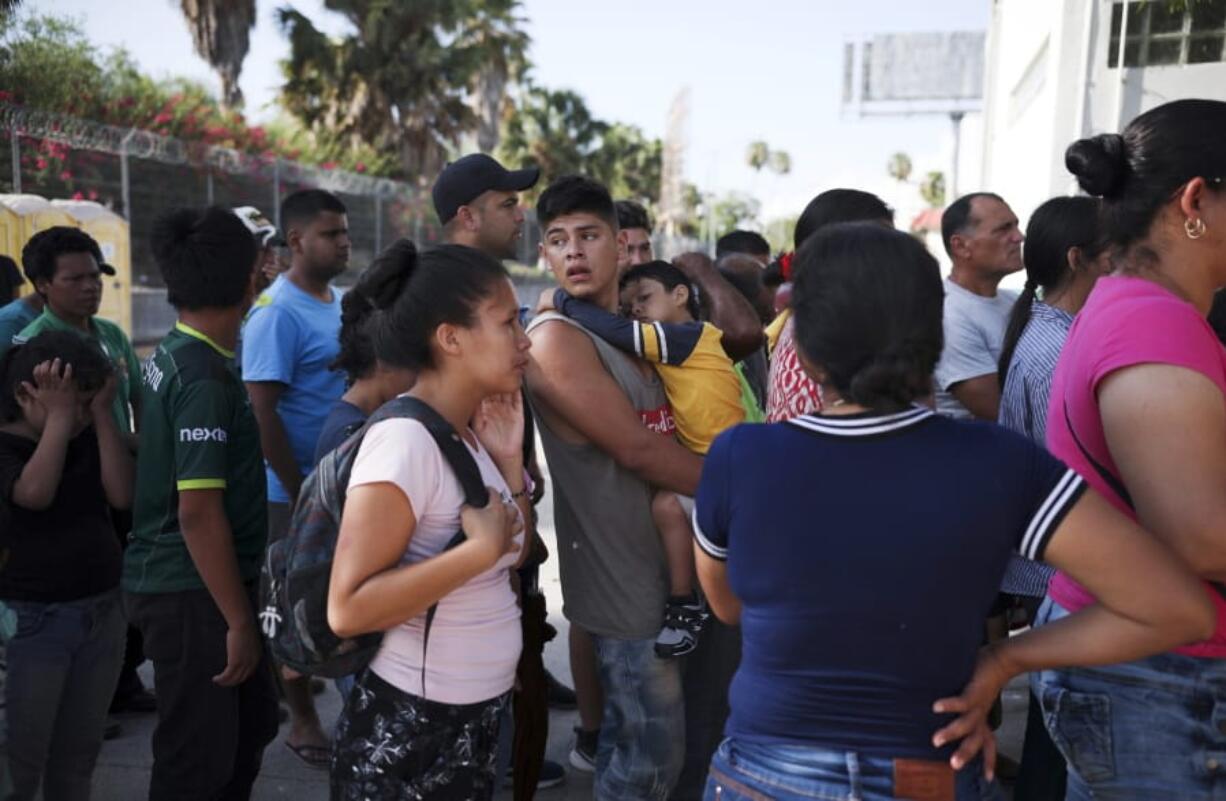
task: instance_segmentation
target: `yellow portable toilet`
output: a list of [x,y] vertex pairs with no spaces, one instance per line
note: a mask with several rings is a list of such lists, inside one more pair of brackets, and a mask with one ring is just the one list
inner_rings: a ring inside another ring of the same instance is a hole
[[[16,220],[16,237],[11,240],[12,251],[6,251],[20,265],[21,261],[20,256],[22,248],[35,233],[57,225],[80,227],[76,221],[65,212],[57,209],[41,196],[29,194],[0,194],[0,203],[12,216],[0,215],[7,218]],[[33,291],[33,287],[27,282],[20,287],[23,295]],[[6,248],[11,244],[7,238],[3,243]]]
[[65,211],[56,208],[42,196],[27,194],[0,194],[0,202],[14,212],[21,220],[21,241],[22,245],[38,232],[57,225],[80,227],[74,219]]
[[92,236],[99,244],[105,262],[113,267],[117,273],[113,276],[103,276],[104,286],[99,316],[115,322],[131,337],[131,267],[129,226],[124,218],[97,202],[81,200],[53,200],[50,205],[57,210],[71,215],[74,225]]
[[[21,251],[25,241],[22,237],[22,222],[18,215],[4,204],[0,202],[0,253],[11,258],[21,267]],[[21,295],[32,290],[28,282],[21,286]]]

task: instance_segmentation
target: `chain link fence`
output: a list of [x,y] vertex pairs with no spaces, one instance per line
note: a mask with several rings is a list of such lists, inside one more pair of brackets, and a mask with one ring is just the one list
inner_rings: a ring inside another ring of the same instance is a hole
[[[337,281],[350,284],[383,247],[404,236],[423,246],[438,242],[442,234],[428,190],[403,182],[337,169],[324,169],[269,155],[255,154],[170,137],[139,129],[117,127],[65,115],[0,102],[0,188],[14,194],[36,194],[48,199],[80,199],[96,201],[124,218],[129,224],[131,264],[130,284],[119,291],[130,293],[133,341],[156,342],[174,320],[148,243],[154,219],[165,210],[183,206],[255,206],[280,225],[280,202],[289,194],[303,188],[321,188],[335,193],[347,207],[352,249],[349,271]],[[533,211],[527,212],[517,260],[524,265],[536,265],[539,235]],[[706,250],[698,240],[656,236],[656,253],[667,259],[685,250]],[[540,281],[517,276],[517,284],[543,285],[550,279],[544,274]]]

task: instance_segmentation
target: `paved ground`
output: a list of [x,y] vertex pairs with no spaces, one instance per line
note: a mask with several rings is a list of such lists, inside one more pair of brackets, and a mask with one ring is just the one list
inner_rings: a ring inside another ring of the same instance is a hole
[[[93,801],[137,801],[144,798],[148,785],[148,771],[151,763],[150,738],[154,722],[152,716],[121,717],[124,732],[119,739],[104,744],[94,781]],[[286,748],[281,736],[266,751],[262,772],[254,792],[255,801],[290,799],[294,801],[325,801],[328,797],[327,774],[307,767]],[[545,662],[554,675],[570,684],[570,674],[566,648],[567,622],[561,615],[561,595],[555,560],[551,559],[542,571],[541,580],[549,600],[550,620],[559,632],[559,637],[546,647]],[[1006,724],[999,733],[1003,751],[1016,759],[1019,754],[1026,709],[1025,685],[1019,680],[1005,692]],[[550,721],[550,736],[547,757],[566,765],[575,712],[552,711]],[[566,781],[558,787],[539,792],[542,801],[591,798],[591,777],[568,768]],[[341,709],[341,699],[332,687],[315,700],[325,727],[334,722]],[[541,529],[547,543],[553,546],[553,523],[549,497],[541,505]],[[152,683],[147,664],[142,670],[146,683]],[[501,800],[511,798],[508,790],[497,796]],[[288,727],[282,726],[282,737]]]

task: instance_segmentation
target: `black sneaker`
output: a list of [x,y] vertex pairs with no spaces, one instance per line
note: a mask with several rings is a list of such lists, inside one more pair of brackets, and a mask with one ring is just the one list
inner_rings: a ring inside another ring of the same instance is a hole
[[697,643],[697,638],[709,616],[704,602],[695,595],[688,598],[670,598],[666,606],[664,625],[655,641],[655,652],[659,658],[675,658],[693,651]]
[[599,731],[586,731],[576,725],[574,729],[575,735],[575,743],[570,752],[568,761],[573,768],[583,773],[594,773],[596,762],[596,754]]

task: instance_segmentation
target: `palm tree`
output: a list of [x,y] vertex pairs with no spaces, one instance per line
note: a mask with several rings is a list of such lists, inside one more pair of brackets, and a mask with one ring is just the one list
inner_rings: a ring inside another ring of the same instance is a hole
[[753,141],[748,147],[746,155],[747,164],[756,172],[760,172],[763,167],[766,166],[770,156],[770,151],[766,142],[762,141]]
[[469,104],[471,94],[491,94],[503,76],[514,77],[524,68],[527,39],[514,12],[519,0],[419,0],[396,2],[381,0],[326,0],[327,8],[348,18],[354,32],[338,39],[326,37],[305,16],[288,6],[278,10],[279,24],[291,43],[290,57],[281,64],[286,81],[279,96],[285,109],[323,139],[364,144],[398,155],[402,172],[425,183],[433,179],[464,134],[479,129],[479,116]]
[[775,174],[780,176],[789,174],[791,169],[791,162],[790,155],[785,151],[771,151],[769,155],[769,167]]
[[508,83],[521,81],[528,67],[527,50],[530,39],[528,35],[517,27],[524,21],[514,15],[518,3],[513,0],[489,0],[485,3],[486,14],[478,18],[467,36],[471,44],[487,51],[489,58],[474,82],[470,105],[477,118],[477,141],[480,151],[490,153],[497,147],[502,123],[508,109],[509,101],[506,91]]
[[898,152],[891,156],[887,165],[887,172],[891,177],[900,182],[907,182],[911,175],[913,168],[912,161],[908,154],[902,152]]
[[222,103],[231,108],[242,104],[242,94],[238,82],[244,60],[249,48],[249,34],[256,21],[256,0],[181,0],[181,7],[191,32],[196,52],[219,74],[222,82]]
[[[529,87],[520,97],[504,126],[498,152],[500,159],[509,165],[536,164],[546,180],[539,181],[535,189],[540,190],[553,178],[570,173],[584,172],[589,155],[599,146],[609,126],[593,116],[580,95],[568,90],[555,91],[540,87]],[[529,191],[529,200],[536,193]]]

